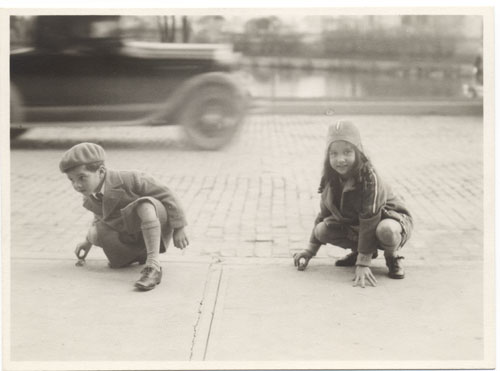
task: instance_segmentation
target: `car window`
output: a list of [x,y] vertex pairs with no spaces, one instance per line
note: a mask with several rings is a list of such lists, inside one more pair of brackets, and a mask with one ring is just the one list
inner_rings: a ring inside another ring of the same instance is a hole
[[10,16],[10,44],[11,50],[21,49],[33,46],[33,29],[34,21],[35,17],[31,16]]

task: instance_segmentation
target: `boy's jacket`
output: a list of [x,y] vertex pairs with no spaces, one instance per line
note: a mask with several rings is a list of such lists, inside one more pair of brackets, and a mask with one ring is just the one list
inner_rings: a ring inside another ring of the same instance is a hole
[[[399,220],[399,213],[410,215],[402,200],[393,193],[389,185],[384,184],[371,165],[365,164],[358,174],[348,179],[345,184],[343,190],[338,177],[328,182],[321,195],[320,211],[315,221],[315,225],[323,221],[333,228],[347,226],[359,228],[358,241],[358,252],[365,254],[371,254],[377,249],[376,228],[381,219],[392,218]],[[340,202],[337,208],[334,202],[334,195],[340,195]]]
[[88,197],[85,196],[83,206],[94,213],[96,218],[106,224],[111,228],[119,232],[126,232],[131,233],[136,232],[127,230],[124,221],[132,210],[126,206],[141,197],[145,197],[149,196],[158,200],[164,205],[168,215],[167,228],[162,228],[162,238],[166,248],[170,239],[172,230],[187,225],[184,213],[179,202],[168,188],[150,176],[137,171],[117,171],[108,169],[105,176],[102,206],[94,202]]

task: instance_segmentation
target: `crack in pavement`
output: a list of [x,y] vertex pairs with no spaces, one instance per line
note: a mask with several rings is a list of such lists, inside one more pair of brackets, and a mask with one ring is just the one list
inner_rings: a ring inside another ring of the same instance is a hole
[[193,335],[191,345],[189,360],[192,361],[194,356],[198,333],[202,319],[204,308],[207,304],[207,297],[211,295],[211,290],[210,290],[212,281],[211,277],[214,272],[218,272],[219,274],[217,278],[217,287],[215,291],[215,297],[213,300],[213,305],[211,309],[210,320],[208,327],[208,333],[206,337],[206,341],[204,345],[203,356],[203,361],[206,355],[212,324],[213,318],[215,313],[215,309],[219,292],[220,284],[222,276],[222,269],[213,269],[218,266],[220,267],[222,261],[219,257],[214,257],[211,263],[209,264],[207,272],[207,276],[203,291],[202,297],[199,303],[198,310],[197,318],[195,323],[193,326]]

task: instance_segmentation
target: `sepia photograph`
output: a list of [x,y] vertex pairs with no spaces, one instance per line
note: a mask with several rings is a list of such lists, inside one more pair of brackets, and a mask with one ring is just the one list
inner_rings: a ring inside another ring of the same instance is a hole
[[495,369],[494,118],[494,7],[331,8],[103,9],[1,9],[2,60],[1,68],[2,312],[2,361],[4,370],[415,369]]

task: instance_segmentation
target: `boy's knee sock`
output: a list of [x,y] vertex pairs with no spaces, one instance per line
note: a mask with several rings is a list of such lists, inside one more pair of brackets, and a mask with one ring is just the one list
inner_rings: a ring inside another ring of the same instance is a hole
[[161,225],[159,219],[151,221],[141,223],[141,229],[146,247],[147,252],[147,256],[146,265],[150,265],[156,267],[154,268],[160,269],[159,254],[161,238]]

